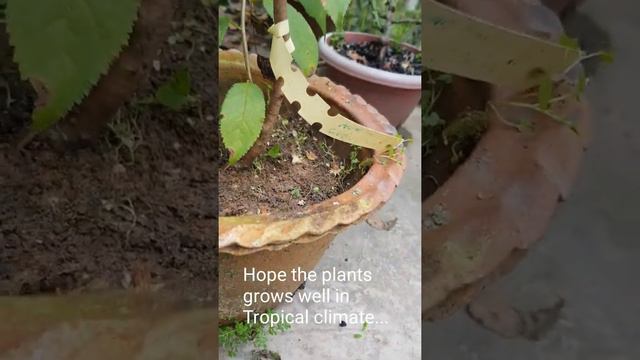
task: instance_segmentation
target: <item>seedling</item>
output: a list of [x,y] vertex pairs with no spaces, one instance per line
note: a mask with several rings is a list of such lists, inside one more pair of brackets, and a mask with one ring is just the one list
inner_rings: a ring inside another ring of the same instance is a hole
[[131,164],[135,163],[135,153],[139,146],[143,144],[144,140],[142,136],[142,132],[138,126],[137,121],[134,117],[128,118],[122,117],[120,110],[116,115],[115,120],[108,124],[110,132],[116,140],[115,149],[117,160],[120,156],[120,151],[123,147],[127,150],[128,160]]
[[175,111],[179,110],[193,99],[190,97],[191,85],[191,78],[187,69],[180,69],[164,84],[157,89],[155,96],[155,101]]
[[302,197],[301,190],[299,187],[294,187],[296,188],[291,189],[290,193],[293,199],[299,199]]
[[267,151],[266,155],[272,159],[276,159],[281,157],[282,154],[281,149],[279,144],[277,144],[273,146]]
[[[257,323],[251,323],[236,321],[233,325],[223,326],[219,327],[219,342],[222,347],[230,357],[235,357],[240,347],[251,342],[255,348],[259,349],[266,350],[268,343],[268,337],[283,333],[291,328],[291,324],[283,321],[278,322],[272,326],[268,326]],[[271,314],[273,310],[268,310],[267,313]]]
[[366,331],[368,328],[368,322],[365,321],[362,326],[360,332],[357,333],[352,336],[356,339],[360,339],[363,338],[366,333]]
[[[580,102],[589,81],[581,65],[586,60],[597,58],[604,63],[609,64],[614,61],[613,53],[602,51],[588,54],[584,53],[568,68],[563,73],[553,77],[549,76],[543,76],[538,86],[527,91],[523,94],[524,101],[507,101],[495,103],[489,103],[489,107],[500,121],[521,131],[531,130],[534,125],[526,121],[515,123],[507,121],[500,111],[498,107],[513,107],[527,109],[541,114],[557,122],[566,126],[577,133],[578,131],[574,123],[556,112],[557,106],[564,104],[567,100],[574,98]],[[579,50],[578,40],[564,36],[559,40],[560,44],[572,50]],[[572,77],[576,68],[578,72],[577,78]]]

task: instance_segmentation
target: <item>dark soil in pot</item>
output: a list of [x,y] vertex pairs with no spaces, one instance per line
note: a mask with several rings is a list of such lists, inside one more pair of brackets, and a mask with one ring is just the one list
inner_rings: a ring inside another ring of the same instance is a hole
[[347,58],[369,67],[396,73],[408,75],[418,75],[422,73],[422,62],[420,54],[405,48],[399,47],[392,44],[385,44],[380,41],[373,41],[357,43],[345,43],[344,40],[337,36],[332,39],[332,44],[338,53]]
[[[88,147],[60,152],[51,145],[45,136],[38,137],[21,152],[16,152],[14,141],[29,124],[35,95],[28,85],[20,81],[15,65],[1,70],[10,91],[11,107],[0,112],[0,295],[16,295],[75,292],[123,288],[180,289],[197,298],[209,298],[215,293],[216,267],[215,221],[218,209],[213,208],[216,178],[217,139],[213,121],[217,104],[216,72],[214,65],[217,18],[203,8],[199,0],[182,1],[174,16],[171,33],[180,35],[179,41],[166,41],[159,53],[147,82],[129,103],[122,107],[103,137]],[[192,80],[192,93],[198,99],[180,111],[172,111],[159,105],[139,101],[153,96],[156,88],[183,66],[189,70]],[[0,88],[1,104],[7,101],[8,92]]]
[[345,191],[355,184],[366,171],[371,160],[367,159],[363,150],[328,138],[313,128],[295,113],[283,118],[273,134],[272,139],[267,146],[268,150],[254,161],[252,166],[234,166],[219,170],[219,205],[222,216],[256,215],[274,213],[294,213],[302,211],[309,206],[323,201]]
[[[424,98],[424,101],[434,101],[431,105],[427,104],[423,107],[422,148],[422,200],[426,199],[438,189],[472,153],[477,143],[488,128],[488,118],[485,111],[486,100],[483,95],[486,85],[482,83],[457,77],[447,76],[446,83],[433,81],[441,75],[432,71],[430,76],[426,72],[423,76],[423,82],[427,95],[440,94]],[[427,114],[428,109],[433,111]]]

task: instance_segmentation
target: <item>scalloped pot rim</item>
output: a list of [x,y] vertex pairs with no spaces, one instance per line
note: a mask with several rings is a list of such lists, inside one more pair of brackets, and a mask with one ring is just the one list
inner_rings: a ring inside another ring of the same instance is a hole
[[[338,53],[333,47],[328,44],[330,37],[339,33],[328,33],[319,39],[318,44],[321,57],[333,67],[354,77],[374,83],[391,87],[412,90],[422,89],[422,75],[412,75],[400,74],[374,68],[359,63],[349,59]],[[380,37],[375,35],[359,32],[344,32],[343,34],[360,36],[379,39]],[[406,43],[401,43],[403,47],[416,51],[420,51],[419,49]]]
[[[384,164],[376,162],[358,182],[347,191],[308,208],[301,212],[287,212],[264,215],[256,215],[225,217],[219,217],[219,252],[241,255],[263,250],[277,250],[297,242],[309,242],[328,232],[336,232],[345,226],[354,223],[386,202],[391,196],[402,178],[406,165],[405,155],[401,154],[399,161],[389,161]],[[377,130],[392,134],[397,134],[396,129],[390,125],[387,119],[359,96],[351,94],[345,87],[337,85],[325,77],[312,76],[309,80],[312,89],[329,102],[336,105],[358,123]],[[224,76],[235,71],[244,72],[243,54],[236,50],[219,50],[219,75]],[[257,56],[251,53],[250,60],[254,80],[258,83],[269,83],[262,76],[257,64]]]

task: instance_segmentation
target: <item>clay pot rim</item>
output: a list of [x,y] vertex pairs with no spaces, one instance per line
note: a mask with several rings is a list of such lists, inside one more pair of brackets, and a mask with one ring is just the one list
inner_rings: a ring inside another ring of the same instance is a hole
[[[388,160],[384,165],[376,161],[361,179],[352,187],[345,192],[317,204],[313,205],[298,213],[291,212],[263,215],[255,215],[219,217],[219,252],[237,255],[242,255],[265,250],[279,250],[294,243],[303,243],[312,241],[329,232],[337,232],[346,226],[356,222],[383,204],[389,199],[400,182],[406,166],[406,158],[403,152],[399,157],[398,162]],[[345,87],[336,84],[324,77],[313,76],[308,80],[315,92],[332,103],[336,104],[356,121],[368,127],[391,134],[397,134],[397,130],[391,125],[386,118],[359,96],[351,94]],[[219,75],[225,75],[225,66],[232,64],[244,66],[242,53],[236,50],[219,50]],[[258,68],[256,55],[251,53],[250,62],[252,67],[256,72],[252,74],[256,82],[269,82],[262,77]],[[381,151],[373,154],[380,155]]]
[[[390,87],[411,90],[417,90],[422,88],[422,75],[412,75],[400,74],[374,68],[358,63],[343,56],[336,51],[333,47],[329,45],[328,41],[332,36],[340,34],[366,36],[372,39],[381,39],[381,36],[362,32],[343,32],[339,33],[328,33],[321,37],[318,42],[320,56],[331,66],[359,79]],[[403,47],[420,53],[420,50],[416,47],[406,43],[399,43]]]
[[[566,198],[576,177],[582,157],[590,138],[590,116],[588,103],[580,103],[573,99],[560,109],[564,115],[575,114],[578,135],[565,126],[538,114],[534,122],[541,128],[532,134],[522,134],[500,121],[495,114],[490,114],[490,126],[470,155],[436,191],[422,202],[422,238],[423,260],[430,251],[436,251],[442,264],[435,276],[426,278],[423,271],[423,294],[427,292],[433,297],[428,303],[423,295],[423,319],[436,320],[446,317],[467,303],[493,279],[511,270],[530,246],[542,238],[559,201]],[[445,243],[450,247],[459,247],[458,252],[477,246],[486,247],[477,260],[470,261],[465,267],[451,271],[453,266],[446,261],[446,251],[437,252]],[[541,199],[529,204],[525,215],[511,213],[514,190],[526,194],[528,198]],[[477,172],[478,165],[483,159],[494,164],[486,168],[503,170],[504,177],[489,184],[483,177],[486,169]],[[436,228],[430,228],[424,225],[439,206],[452,216],[450,221]],[[499,87],[493,87],[492,101],[500,101],[512,94]],[[453,207],[449,201],[460,195],[465,197],[464,205],[460,206],[461,199]],[[509,153],[509,159],[494,159],[496,153]],[[469,233],[476,234],[476,240],[469,240]],[[427,290],[425,284],[436,284]]]

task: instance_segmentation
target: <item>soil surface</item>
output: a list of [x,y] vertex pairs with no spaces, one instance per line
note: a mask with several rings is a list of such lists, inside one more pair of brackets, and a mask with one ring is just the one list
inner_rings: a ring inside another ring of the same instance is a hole
[[[252,214],[266,214],[274,212],[298,212],[311,205],[318,203],[343,192],[355,184],[368,168],[368,161],[361,155],[358,147],[350,147],[326,137],[314,129],[297,115],[291,115],[282,120],[274,132],[271,143],[266,146],[269,150],[255,161],[251,167],[236,166],[219,169],[219,204],[222,216],[232,216]],[[344,151],[335,151],[333,145],[337,143],[341,145],[336,147]]]
[[[361,64],[371,67],[396,73],[410,75],[420,75],[422,72],[422,61],[420,55],[412,51],[397,46],[389,45],[385,45],[379,41],[371,41],[373,42],[353,43],[347,43],[341,42],[334,45],[337,52],[344,56]],[[380,54],[383,53],[382,60]]]
[[[35,95],[28,84],[20,81],[15,64],[0,69],[7,88],[0,87],[0,239],[0,295],[19,295],[45,293],[59,293],[120,288],[179,289],[191,297],[211,299],[216,292],[217,252],[215,243],[217,134],[214,119],[217,112],[217,71],[215,62],[217,17],[214,11],[207,11],[199,0],[182,1],[174,17],[171,36],[153,61],[150,77],[131,101],[121,109],[102,138],[87,147],[59,152],[50,145],[45,134],[35,139],[21,153],[16,150],[15,141],[29,124]],[[142,100],[152,98],[156,88],[183,66],[191,73],[193,101],[179,111],[172,111],[160,105]]]

